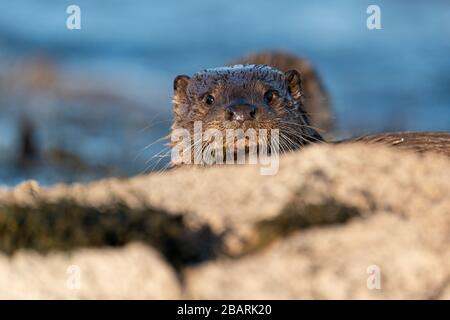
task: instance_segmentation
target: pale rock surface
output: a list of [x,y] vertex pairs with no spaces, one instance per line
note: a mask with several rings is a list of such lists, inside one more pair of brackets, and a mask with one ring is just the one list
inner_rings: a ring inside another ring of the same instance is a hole
[[180,298],[180,287],[175,271],[166,263],[161,255],[151,248],[140,244],[131,244],[123,248],[81,249],[70,253],[52,253],[44,255],[29,251],[20,251],[9,257],[4,255],[0,255],[0,299],[175,299]]
[[[200,299],[422,299],[449,298],[440,293],[442,285],[450,275],[450,270],[443,254],[448,248],[435,248],[428,246],[424,240],[425,234],[412,223],[406,222],[398,217],[381,212],[367,219],[357,218],[345,225],[310,229],[304,232],[299,231],[286,239],[279,241],[263,252],[238,259],[220,259],[185,271],[186,283],[186,294],[189,298]],[[373,265],[380,274],[369,273]],[[376,288],[376,278],[379,274],[380,288]]]

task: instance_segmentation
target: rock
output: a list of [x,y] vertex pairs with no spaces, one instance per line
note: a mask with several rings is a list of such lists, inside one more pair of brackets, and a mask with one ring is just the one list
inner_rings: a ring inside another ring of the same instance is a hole
[[180,298],[180,288],[175,272],[154,249],[140,244],[132,244],[123,248],[117,249],[81,249],[70,254],[66,253],[53,253],[43,256],[35,252],[25,251],[20,251],[10,258],[4,255],[0,255],[0,299],[175,299]]
[[[257,166],[232,166],[208,168],[188,168],[124,180],[110,179],[88,184],[63,185],[47,188],[31,187],[0,191],[0,229],[5,230],[0,236],[0,249],[15,250],[13,245],[18,243],[26,247],[38,242],[45,250],[69,234],[70,247],[82,245],[121,244],[134,240],[143,240],[159,248],[158,239],[165,243],[175,240],[176,248],[185,243],[189,244],[186,251],[197,253],[186,258],[199,261],[220,254],[238,256],[262,248],[274,240],[296,230],[315,226],[341,224],[355,217],[368,217],[378,210],[421,221],[421,227],[433,230],[427,241],[441,242],[450,223],[450,216],[441,220],[442,212],[450,212],[450,164],[448,159],[433,154],[419,155],[395,151],[380,146],[350,145],[335,146],[326,145],[311,147],[299,152],[289,154],[281,159],[279,171],[275,176],[261,176]],[[45,226],[40,235],[35,229],[38,224]],[[34,241],[41,236],[46,241]],[[43,225],[40,220],[52,222]]]
[[[414,154],[373,145],[344,144],[340,145],[317,145],[281,157],[278,174],[264,177],[257,166],[228,166],[208,168],[187,168],[126,179],[109,179],[87,184],[60,185],[44,188],[32,182],[13,189],[0,189],[0,250],[13,255],[26,247],[40,252],[71,251],[84,247],[121,246],[134,241],[146,242],[162,254],[186,282],[185,296],[191,298],[438,298],[448,297],[450,221],[450,159],[434,154]],[[381,290],[368,290],[367,285],[367,268],[374,265],[381,269]]]
[[[298,232],[284,240],[278,242],[264,252],[238,259],[224,259],[189,268],[186,272],[186,296],[191,299],[423,299],[440,298],[440,288],[450,275],[450,270],[443,255],[445,251],[449,252],[448,243],[443,243],[440,248],[430,247],[424,239],[425,235],[414,223],[388,213],[379,212],[375,215],[366,219],[357,218],[345,225],[311,229],[303,232]],[[373,270],[380,270],[380,290],[375,285],[375,274],[367,274]]]

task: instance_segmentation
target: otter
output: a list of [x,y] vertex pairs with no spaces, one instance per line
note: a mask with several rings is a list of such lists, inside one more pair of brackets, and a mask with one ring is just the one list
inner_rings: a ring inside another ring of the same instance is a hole
[[[173,110],[175,115],[172,130],[183,129],[188,130],[191,135],[195,135],[195,123],[202,123],[202,132],[211,129],[220,131],[223,136],[227,136],[227,130],[241,130],[246,131],[250,129],[257,130],[266,129],[269,133],[273,130],[279,130],[280,147],[282,152],[293,150],[314,142],[324,142],[323,138],[315,127],[311,125],[309,116],[303,104],[303,91],[299,72],[294,70],[283,72],[265,65],[258,65],[248,64],[202,70],[191,77],[184,75],[177,76],[174,81],[174,106]],[[233,141],[228,143],[235,144],[236,148],[241,143],[246,144],[247,141]],[[208,143],[203,141],[203,150]]]
[[[231,66],[207,69],[196,73],[191,77],[184,75],[177,76],[174,81],[173,111],[175,115],[171,130],[185,129],[194,134],[195,123],[200,121],[203,125],[202,130],[214,129],[220,131],[225,137],[227,129],[258,130],[262,129],[279,131],[279,143],[281,153],[302,148],[308,145],[318,143],[340,143],[357,142],[385,144],[391,146],[418,152],[425,152],[432,151],[450,156],[450,134],[445,132],[405,133],[390,133],[360,137],[354,139],[339,141],[328,141],[319,132],[318,124],[311,121],[311,115],[315,111],[305,107],[305,96],[301,74],[296,70],[281,71],[274,67],[264,64],[238,64]],[[248,149],[248,137],[244,137],[244,141],[232,141],[233,147]],[[208,141],[201,141],[203,150]]]

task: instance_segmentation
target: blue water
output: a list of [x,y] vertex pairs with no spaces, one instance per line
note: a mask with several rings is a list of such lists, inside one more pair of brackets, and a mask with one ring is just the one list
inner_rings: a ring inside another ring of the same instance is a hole
[[[200,69],[217,66],[242,55],[264,49],[281,49],[306,57],[316,65],[334,105],[340,137],[390,130],[450,130],[450,0],[422,1],[297,1],[229,1],[221,0],[209,1],[81,0],[73,1],[51,0],[16,0],[2,3],[0,13],[0,76],[13,72],[37,56],[44,55],[50,58],[61,79],[80,79],[81,84],[92,90],[106,90],[122,97],[124,101],[108,109],[109,101],[101,106],[95,101],[73,99],[70,104],[53,99],[48,104],[44,98],[37,108],[28,106],[36,104],[33,95],[26,91],[0,90],[3,96],[0,100],[0,161],[5,164],[0,171],[0,184],[15,184],[26,178],[35,178],[47,184],[63,181],[89,180],[110,175],[131,175],[145,171],[148,166],[147,160],[163,147],[158,142],[142,152],[144,147],[167,132],[170,121],[172,79],[178,74],[190,74]],[[96,169],[94,174],[48,174],[55,169],[44,165],[27,173],[11,169],[18,121],[22,113],[33,115],[43,147],[64,147],[79,155],[87,163],[97,165],[106,162],[119,169],[108,174]],[[66,30],[66,6],[77,3],[81,8],[82,30]],[[366,8],[371,3],[381,7],[382,30],[368,30],[366,26]]]

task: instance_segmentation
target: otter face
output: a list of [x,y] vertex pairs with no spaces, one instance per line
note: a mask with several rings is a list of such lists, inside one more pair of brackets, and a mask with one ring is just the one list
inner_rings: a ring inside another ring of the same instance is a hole
[[237,65],[230,67],[225,67],[203,70],[190,77],[183,75],[178,76],[174,81],[174,108],[175,118],[172,129],[183,128],[193,132],[195,121],[201,121],[203,130],[214,129],[220,130],[225,136],[225,131],[229,129],[255,130],[264,129],[269,130],[278,129],[280,137],[280,151],[285,151],[299,148],[312,141],[322,140],[321,136],[309,125],[309,118],[303,106],[303,99],[300,74],[296,71],[289,71],[285,73],[265,65]]

